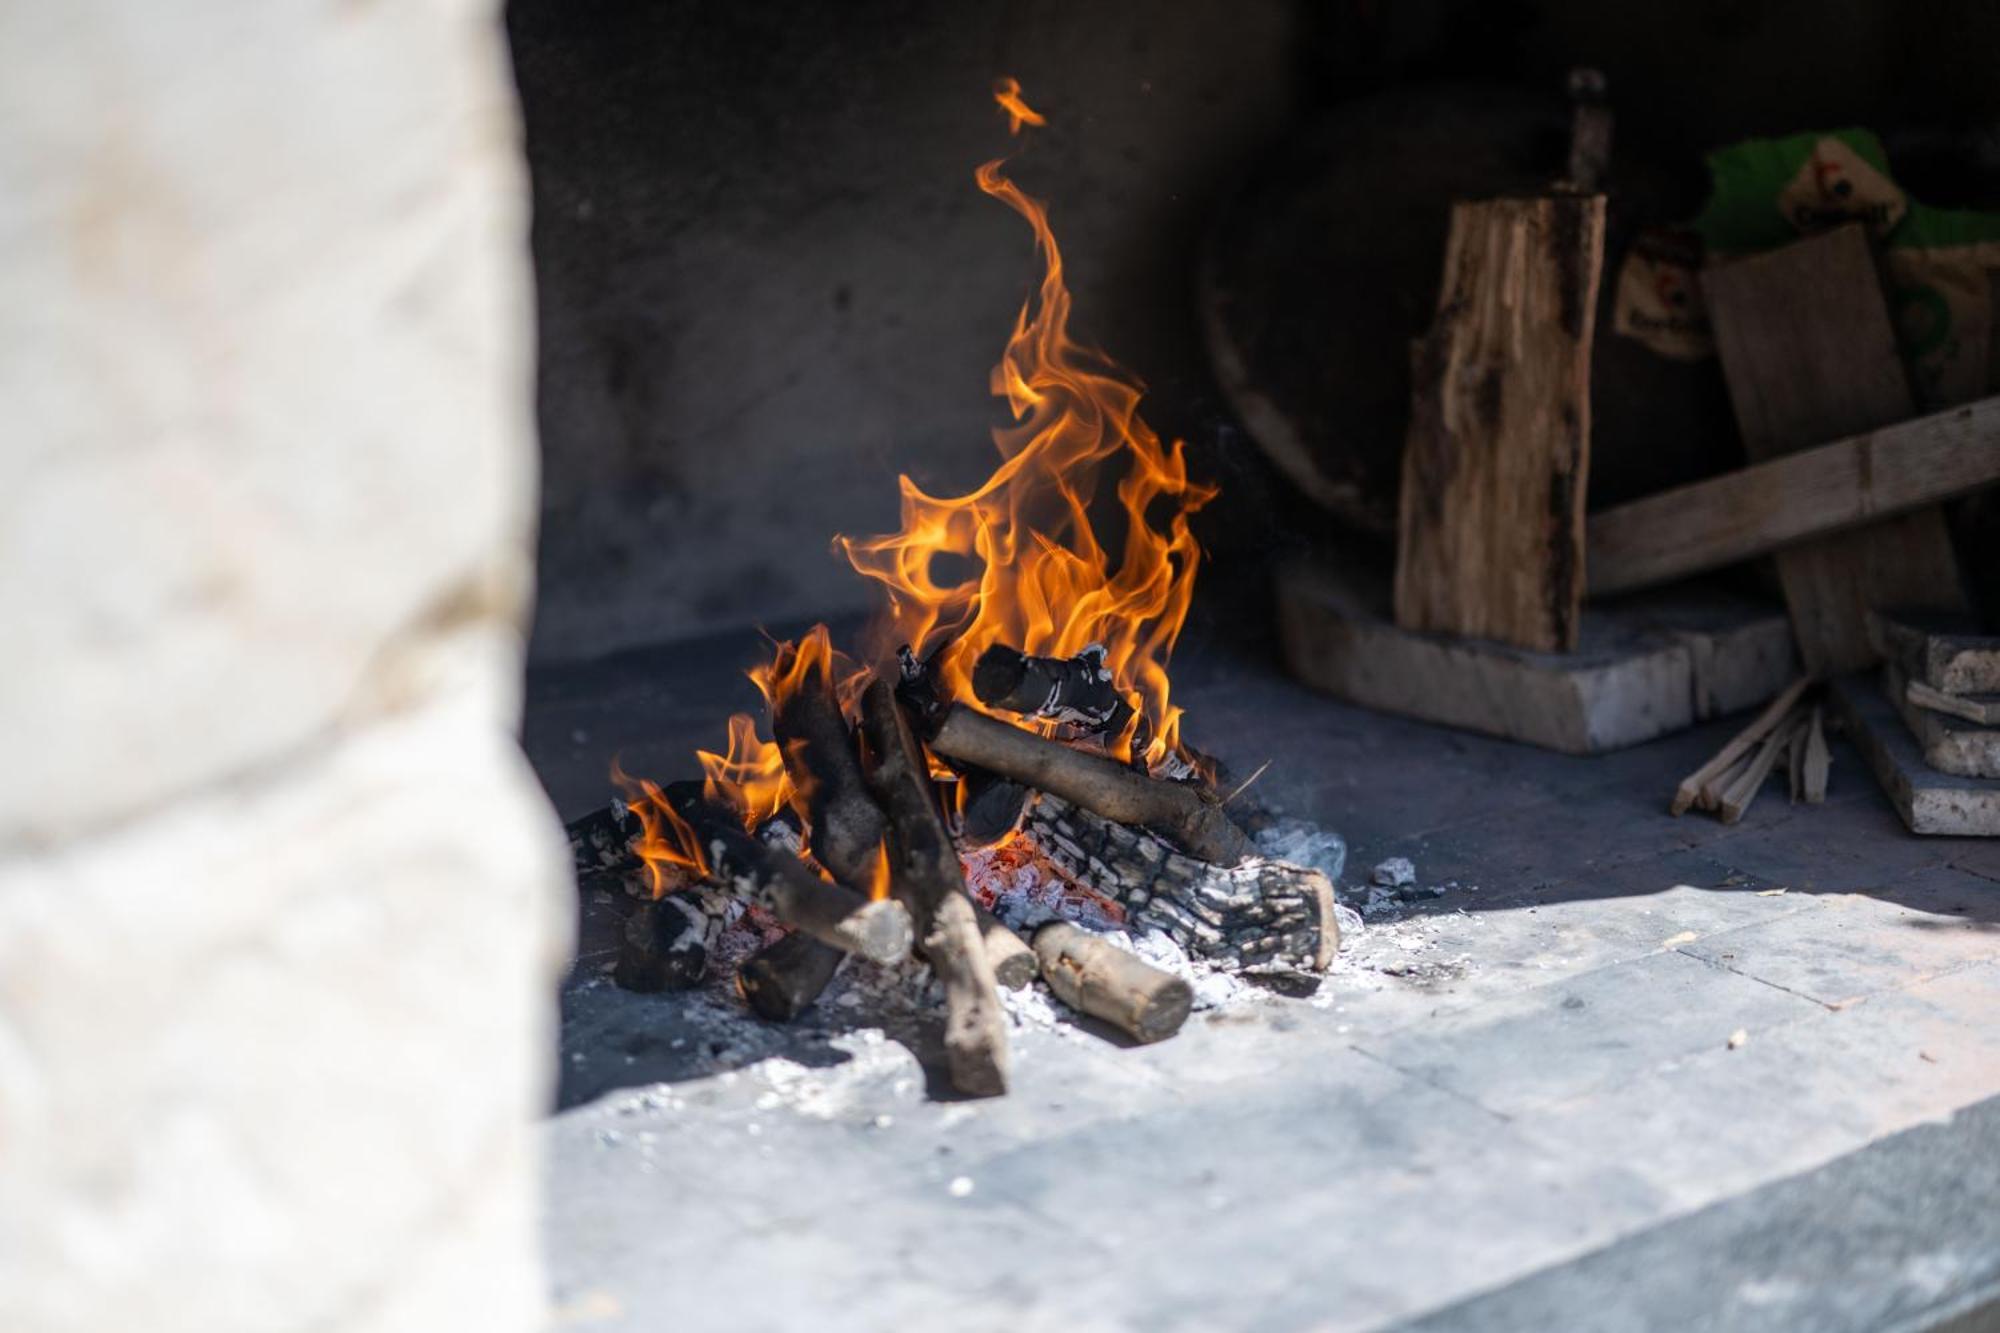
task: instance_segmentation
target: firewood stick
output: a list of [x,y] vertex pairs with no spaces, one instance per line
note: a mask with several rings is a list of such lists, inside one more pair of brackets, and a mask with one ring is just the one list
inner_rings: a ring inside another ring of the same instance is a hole
[[[886,819],[868,791],[851,730],[841,711],[824,660],[809,665],[805,677],[773,706],[773,727],[788,775],[807,803],[808,844],[814,857],[838,879],[851,885],[870,883],[886,830]],[[739,989],[757,1013],[774,1021],[789,1021],[810,1006],[835,974],[842,955],[829,945],[797,932],[759,952],[739,968]]]
[[1029,985],[1038,973],[1036,956],[1028,943],[987,909],[975,904],[975,912],[985,953],[998,985],[1011,990],[1019,990]]
[[1252,852],[1251,842],[1220,807],[1206,800],[1198,789],[1187,784],[1157,780],[1101,756],[1084,752],[960,705],[948,707],[930,743],[934,751],[948,758],[974,764],[1061,798],[1113,821],[1152,828],[1201,860],[1224,865],[1237,864]]
[[1789,718],[1767,736],[1745,770],[1722,795],[1719,804],[1720,819],[1727,825],[1739,822],[1755,799],[1779,759],[1789,748],[1794,730],[1804,724],[1804,718]]
[[943,986],[946,1004],[945,1049],[954,1088],[969,1095],[999,1095],[1006,1090],[1008,1071],[1005,1019],[973,904],[965,889],[961,864],[935,801],[927,765],[888,680],[876,680],[862,697],[861,729],[866,746],[866,771],[871,790],[887,816],[891,893],[908,907],[917,929],[919,946]]
[[1801,801],[1804,789],[1804,755],[1810,727],[1803,725],[1793,727],[1785,760],[1788,782],[1788,792],[1790,803],[1797,804]]
[[1051,922],[1034,933],[1034,951],[1043,977],[1060,1000],[1074,1009],[1105,1021],[1142,1043],[1156,1042],[1177,1033],[1192,1009],[1193,992],[1184,979],[1158,968],[1089,932],[1065,922]]
[[1052,658],[1027,655],[1011,646],[995,644],[982,653],[972,672],[973,692],[983,705],[1001,710],[1077,724],[1101,732],[1120,732],[1133,713],[1132,705],[1118,688],[1105,664],[1104,649],[1095,646],[1071,658]]
[[815,662],[794,689],[774,705],[773,728],[787,772],[807,803],[808,844],[814,857],[842,883],[868,884],[887,828],[884,815],[868,791],[852,733],[842,713],[823,662]]
[[739,966],[737,977],[738,991],[756,1014],[774,1022],[791,1022],[817,1000],[837,970],[845,954],[802,931],[796,931],[763,948]]
[[777,919],[839,949],[887,964],[908,957],[912,936],[911,918],[903,905],[893,902],[871,902],[849,887],[814,876],[797,858],[767,846],[745,833],[733,813],[703,800],[701,783],[674,783],[664,790],[666,800],[699,840],[709,864],[711,885],[763,907]]
[[1256,856],[1225,868],[1177,852],[1155,833],[1103,818],[1043,792],[1033,798],[1022,825],[1022,834],[1068,878],[1120,903],[1133,930],[1157,930],[1169,936],[1191,955],[1232,971],[1261,968],[1324,972],[1337,952],[1340,940],[1332,884],[1322,872]]
[[1825,801],[1830,764],[1830,754],[1825,736],[1823,710],[1817,703],[1811,710],[1803,758],[1804,771],[1802,785],[1804,800],[1809,804],[1821,804]]
[[1670,813],[1677,816],[1686,812],[1702,794],[1703,789],[1733,766],[1785,716],[1814,682],[1812,677],[1806,676],[1795,681],[1770,702],[1754,720],[1734,737],[1713,757],[1680,783],[1670,805]]

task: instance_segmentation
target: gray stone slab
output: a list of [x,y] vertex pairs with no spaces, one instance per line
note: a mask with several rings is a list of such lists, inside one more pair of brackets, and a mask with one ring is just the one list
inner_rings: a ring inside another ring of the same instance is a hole
[[[2000,914],[1935,910],[1862,894],[1822,895],[1816,909],[1707,936],[1678,946],[1686,954],[1829,1005],[1841,1005],[2000,956]],[[1942,874],[1963,880],[1955,871]]]
[[1309,685],[1351,702],[1574,754],[1599,754],[1670,734],[1719,713],[1740,709],[1775,694],[1798,673],[1790,628],[1781,609],[1721,592],[1662,591],[1585,607],[1577,652],[1554,654],[1400,628],[1389,618],[1385,590],[1355,575],[1299,564],[1279,575],[1278,598],[1288,664]]
[[1990,1333],[2000,1321],[2000,1146],[2000,1100],[1988,1100],[1960,1112],[1946,1124],[1915,1127],[1808,1174],[1773,1184],[1404,1325],[1428,1333],[1484,1333],[1588,1327],[1598,1333],[1647,1333],[1662,1329],[1700,1329],[1715,1333],[1762,1333],[1779,1328],[1820,1333],[1915,1333],[1919,1330]]
[[1830,683],[1831,697],[1888,798],[1910,830],[1918,834],[1950,836],[2000,836],[2000,779],[1952,776],[1931,768],[1896,710],[1872,680],[1857,674]]
[[1817,1008],[1811,1001],[1670,950],[1588,973],[1562,984],[1476,1006],[1433,1030],[1405,1030],[1361,1042],[1361,1048],[1392,1066],[1507,1115],[1519,1115],[1638,1074],[1661,1063],[1723,1044],[1736,1028],[1769,1026],[1801,1017]]

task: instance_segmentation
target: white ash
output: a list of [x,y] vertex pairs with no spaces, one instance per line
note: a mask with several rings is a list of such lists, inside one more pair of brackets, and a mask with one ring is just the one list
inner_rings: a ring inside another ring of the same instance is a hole
[[1347,847],[1340,834],[1303,820],[1286,817],[1277,819],[1256,834],[1254,839],[1258,852],[1269,859],[1321,870],[1331,883],[1338,884],[1346,863]]

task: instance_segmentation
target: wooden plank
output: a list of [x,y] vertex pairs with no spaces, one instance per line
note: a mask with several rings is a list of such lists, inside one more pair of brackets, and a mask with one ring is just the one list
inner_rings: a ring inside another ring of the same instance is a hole
[[1670,813],[1679,816],[1699,801],[1706,807],[1712,807],[1717,801],[1710,793],[1728,785],[1718,779],[1726,779],[1758,742],[1775,729],[1814,681],[1810,676],[1797,679],[1777,694],[1755,718],[1708,761],[1680,782],[1670,804]]
[[1905,697],[1909,703],[1921,708],[1959,718],[1981,726],[2000,726],[2000,694],[1963,695],[1946,694],[1920,681],[1912,679],[1906,682]]
[[[1749,457],[1758,462],[1907,419],[1915,409],[1865,229],[1851,225],[1705,271],[1704,287],[1725,376]],[[1821,673],[1856,669],[1876,660],[1867,634],[1866,611],[1882,605],[1960,607],[1964,600],[1942,515],[1934,506],[1832,537],[1810,540],[1777,552],[1778,569],[1806,668]]]
[[1798,674],[1790,628],[1780,608],[1700,586],[1638,596],[1609,607],[1586,608],[1575,653],[1555,654],[1401,629],[1390,620],[1387,581],[1301,562],[1282,571],[1277,588],[1285,653],[1292,674],[1311,686],[1355,704],[1575,754],[1595,754],[1639,743],[1763,701]]
[[1892,661],[1882,668],[1883,690],[1904,720],[1928,765],[1941,772],[1966,777],[2000,778],[2000,731],[1974,726],[1969,726],[1909,702],[1908,681],[1900,667]]
[[1575,648],[1584,575],[1583,514],[1588,468],[1590,358],[1604,237],[1604,198],[1600,195],[1557,195],[1455,204],[1434,323],[1414,350],[1412,415],[1403,460],[1394,602],[1396,623],[1407,629],[1444,632],[1551,653]]
[[1836,679],[1828,693],[1847,724],[1849,734],[1905,824],[1916,834],[1944,836],[2000,836],[2000,781],[1944,775],[1929,767],[1893,707],[1865,672]]
[[1896,609],[1874,612],[1870,618],[1871,636],[1880,655],[1901,665],[1908,677],[1947,695],[2000,694],[2000,637],[1975,634],[1970,617]]
[[1594,597],[1648,587],[1745,560],[1809,538],[1824,536],[1936,503],[2000,481],[2000,396],[1772,459],[1710,480],[1679,487],[1587,517],[1587,590]]

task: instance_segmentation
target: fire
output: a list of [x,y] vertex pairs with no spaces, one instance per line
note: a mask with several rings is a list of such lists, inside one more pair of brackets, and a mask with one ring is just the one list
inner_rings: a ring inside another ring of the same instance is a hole
[[641,833],[631,846],[646,867],[652,896],[657,899],[683,881],[707,877],[709,866],[698,838],[665,798],[662,789],[652,781],[627,774],[615,757],[610,771],[613,782],[624,793],[627,806],[640,823]]
[[[1132,694],[1148,739],[1142,756],[1150,766],[1178,750],[1179,708],[1171,704],[1166,663],[1188,611],[1201,554],[1186,519],[1217,492],[1188,478],[1182,443],[1164,444],[1138,413],[1141,386],[1101,353],[1074,343],[1067,332],[1071,298],[1045,207],[1003,175],[1004,158],[979,167],[977,185],[1027,220],[1044,267],[1039,289],[1025,303],[990,384],[1007,402],[1016,424],[993,432],[1004,462],[980,488],[960,497],[934,497],[900,476],[902,529],[884,537],[838,540],[852,567],[887,591],[886,644],[909,643],[922,654],[945,642],[938,664],[945,686],[970,699],[970,668],[985,648],[1001,642],[1032,654],[1067,657],[1098,643],[1118,685]],[[1124,466],[1114,492],[1125,535],[1116,566],[1091,521],[1091,509],[1113,464]],[[1010,118],[1010,132],[1045,123],[1010,78],[996,85],[995,100]],[[955,581],[934,572],[939,555],[971,560],[977,571]],[[1137,719],[1113,747],[1130,758]]]

